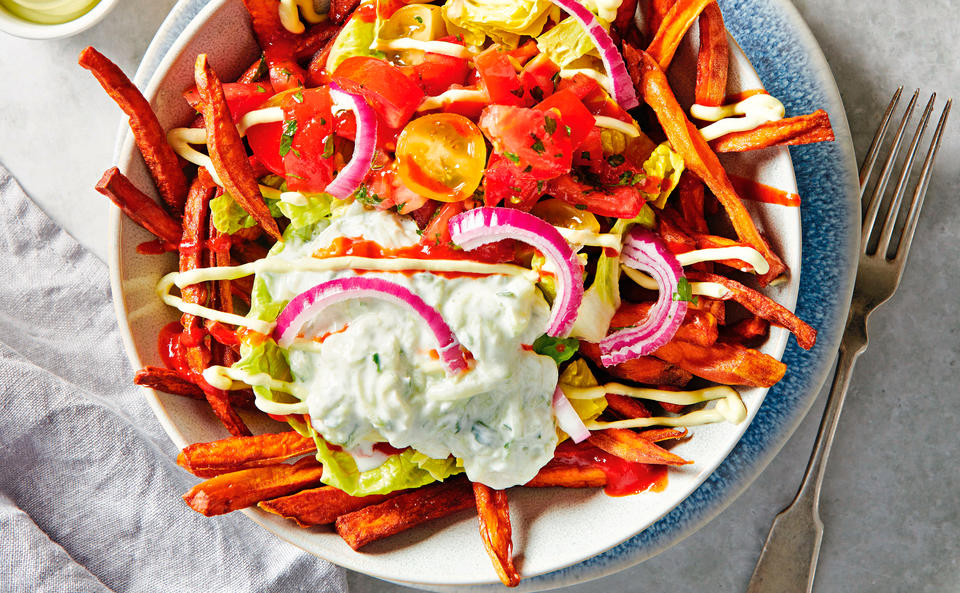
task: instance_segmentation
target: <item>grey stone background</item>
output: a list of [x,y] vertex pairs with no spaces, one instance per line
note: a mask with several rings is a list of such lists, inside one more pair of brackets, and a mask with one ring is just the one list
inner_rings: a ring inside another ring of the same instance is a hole
[[[901,291],[872,318],[870,347],[857,366],[824,486],[821,512],[826,528],[815,591],[822,592],[960,592],[960,473],[956,468],[960,336],[960,110],[950,121]],[[92,43],[131,74],[174,0],[126,1],[100,25],[72,39],[40,42],[0,36],[0,161],[53,218],[103,259],[107,255],[107,202],[91,189],[110,161],[120,112],[107,107],[94,80],[74,66],[80,49]],[[848,112],[858,157],[866,151],[882,110],[897,85],[938,91],[941,97],[960,97],[960,6],[952,0],[909,2],[905,0],[796,0],[797,7],[819,41],[836,78]],[[667,552],[623,573],[566,590],[588,593],[613,591],[730,593],[744,590],[773,516],[793,498],[815,436],[823,395],[788,444],[751,487],[711,523]],[[401,588],[353,573],[349,579],[353,593],[380,593]]]

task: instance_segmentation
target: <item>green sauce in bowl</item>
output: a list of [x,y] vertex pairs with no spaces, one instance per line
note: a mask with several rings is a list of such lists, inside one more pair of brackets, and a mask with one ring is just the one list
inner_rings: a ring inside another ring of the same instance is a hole
[[76,19],[90,11],[101,0],[0,0],[0,5],[15,16],[34,23],[49,25],[62,24]]

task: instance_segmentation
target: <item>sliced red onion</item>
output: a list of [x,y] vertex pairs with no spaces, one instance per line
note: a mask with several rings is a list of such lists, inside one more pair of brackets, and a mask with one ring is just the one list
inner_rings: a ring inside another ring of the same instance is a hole
[[349,102],[356,117],[356,133],[354,149],[351,159],[326,188],[324,192],[338,199],[346,199],[358,188],[372,165],[376,144],[377,126],[375,112],[361,95],[344,92],[336,83],[330,82],[330,92],[335,101]]
[[577,0],[551,0],[581,23],[597,48],[604,65],[613,83],[614,98],[623,109],[630,109],[639,105],[635,90],[622,57],[611,37],[598,21],[594,14],[587,9]]
[[600,342],[601,361],[604,366],[611,366],[649,354],[672,339],[684,318],[689,304],[685,301],[674,299],[680,278],[684,277],[682,267],[661,239],[649,230],[642,227],[634,227],[626,237],[621,252],[621,261],[629,267],[646,272],[656,280],[659,287],[659,298],[650,310],[646,319],[638,325],[610,334]]
[[590,437],[590,432],[586,427],[579,415],[558,385],[553,397],[553,407],[558,427],[571,437],[575,443],[579,443]]
[[450,219],[449,228],[452,241],[462,249],[470,250],[485,244],[506,239],[514,239],[528,244],[539,250],[551,265],[556,276],[556,295],[547,328],[545,333],[554,337],[565,337],[572,328],[583,297],[583,273],[578,258],[567,242],[553,226],[534,215],[512,208],[481,207],[461,213]]
[[439,344],[438,353],[451,375],[468,369],[459,341],[438,311],[426,303],[421,298],[404,287],[383,279],[362,276],[331,280],[317,285],[299,294],[290,301],[278,316],[274,336],[279,346],[289,348],[305,324],[328,306],[354,298],[375,298],[405,305],[422,317],[434,334]]

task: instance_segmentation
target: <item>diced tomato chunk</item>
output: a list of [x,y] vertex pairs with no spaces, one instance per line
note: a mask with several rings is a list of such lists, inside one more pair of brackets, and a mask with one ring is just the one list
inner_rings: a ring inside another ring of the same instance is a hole
[[334,177],[335,164],[334,124],[332,114],[332,101],[328,88],[322,87],[313,89],[306,89],[296,94],[285,96],[282,106],[285,114],[279,152],[283,153],[283,159],[288,188],[293,191],[322,192]]
[[346,59],[338,66],[332,76],[332,80],[340,86],[344,91],[364,96],[373,108],[390,128],[400,128],[408,121],[422,102],[425,94],[418,84],[404,75],[398,67],[378,58],[362,56],[355,56]]
[[530,97],[534,102],[539,102],[553,94],[556,90],[559,79],[559,67],[544,55],[540,54],[529,61],[524,67],[519,76],[521,84],[526,95]]
[[500,105],[521,106],[530,104],[525,99],[525,92],[508,53],[501,51],[500,46],[493,46],[477,55],[474,60],[480,80],[492,104]]
[[578,181],[570,175],[564,175],[547,182],[546,193],[571,204],[583,208],[596,215],[620,218],[632,218],[638,215],[645,201],[641,194],[634,186],[626,185],[606,188],[589,186]]
[[529,173],[524,172],[510,160],[496,153],[490,157],[483,181],[484,193],[484,205],[490,207],[502,205],[525,211],[529,211],[543,193],[544,182],[538,180]]
[[532,109],[498,105],[491,105],[484,109],[479,122],[480,127],[501,154],[512,161],[535,179],[549,179],[568,172],[571,166],[571,137],[558,117],[549,113]]
[[[224,94],[232,117],[236,123],[245,114],[262,106],[265,101],[273,95],[273,89],[269,83],[264,82],[260,83],[223,83]],[[184,99],[195,109],[199,110],[201,101],[197,89],[193,87],[183,93]]]
[[538,110],[545,111],[554,110],[560,114],[562,125],[566,126],[564,132],[569,128],[569,133],[572,151],[577,149],[583,142],[587,136],[595,127],[595,118],[574,93],[568,90],[562,90],[553,94],[534,107]]

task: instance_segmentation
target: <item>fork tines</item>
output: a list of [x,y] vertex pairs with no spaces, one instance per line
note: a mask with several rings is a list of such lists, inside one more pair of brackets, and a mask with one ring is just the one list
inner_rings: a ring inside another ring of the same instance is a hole
[[[944,107],[919,174],[906,216],[899,226],[901,203],[919,147],[920,141],[926,129],[936,98],[936,93],[932,93],[921,115],[905,156],[892,194],[887,200],[886,215],[879,229],[874,227],[882,203],[886,197],[886,190],[901,148],[907,127],[920,93],[918,88],[913,94],[903,115],[878,178],[867,203],[862,222],[862,250],[865,255],[879,255],[894,259],[909,248],[916,226],[917,220],[931,176],[932,165],[940,145],[941,138],[952,103],[952,99],[948,100]],[[902,94],[902,85],[895,93],[885,112],[883,119],[871,144],[860,171],[860,194],[863,201],[874,165],[880,152],[891,119]],[[895,230],[900,230],[899,239],[895,242],[892,253],[888,253]]]

